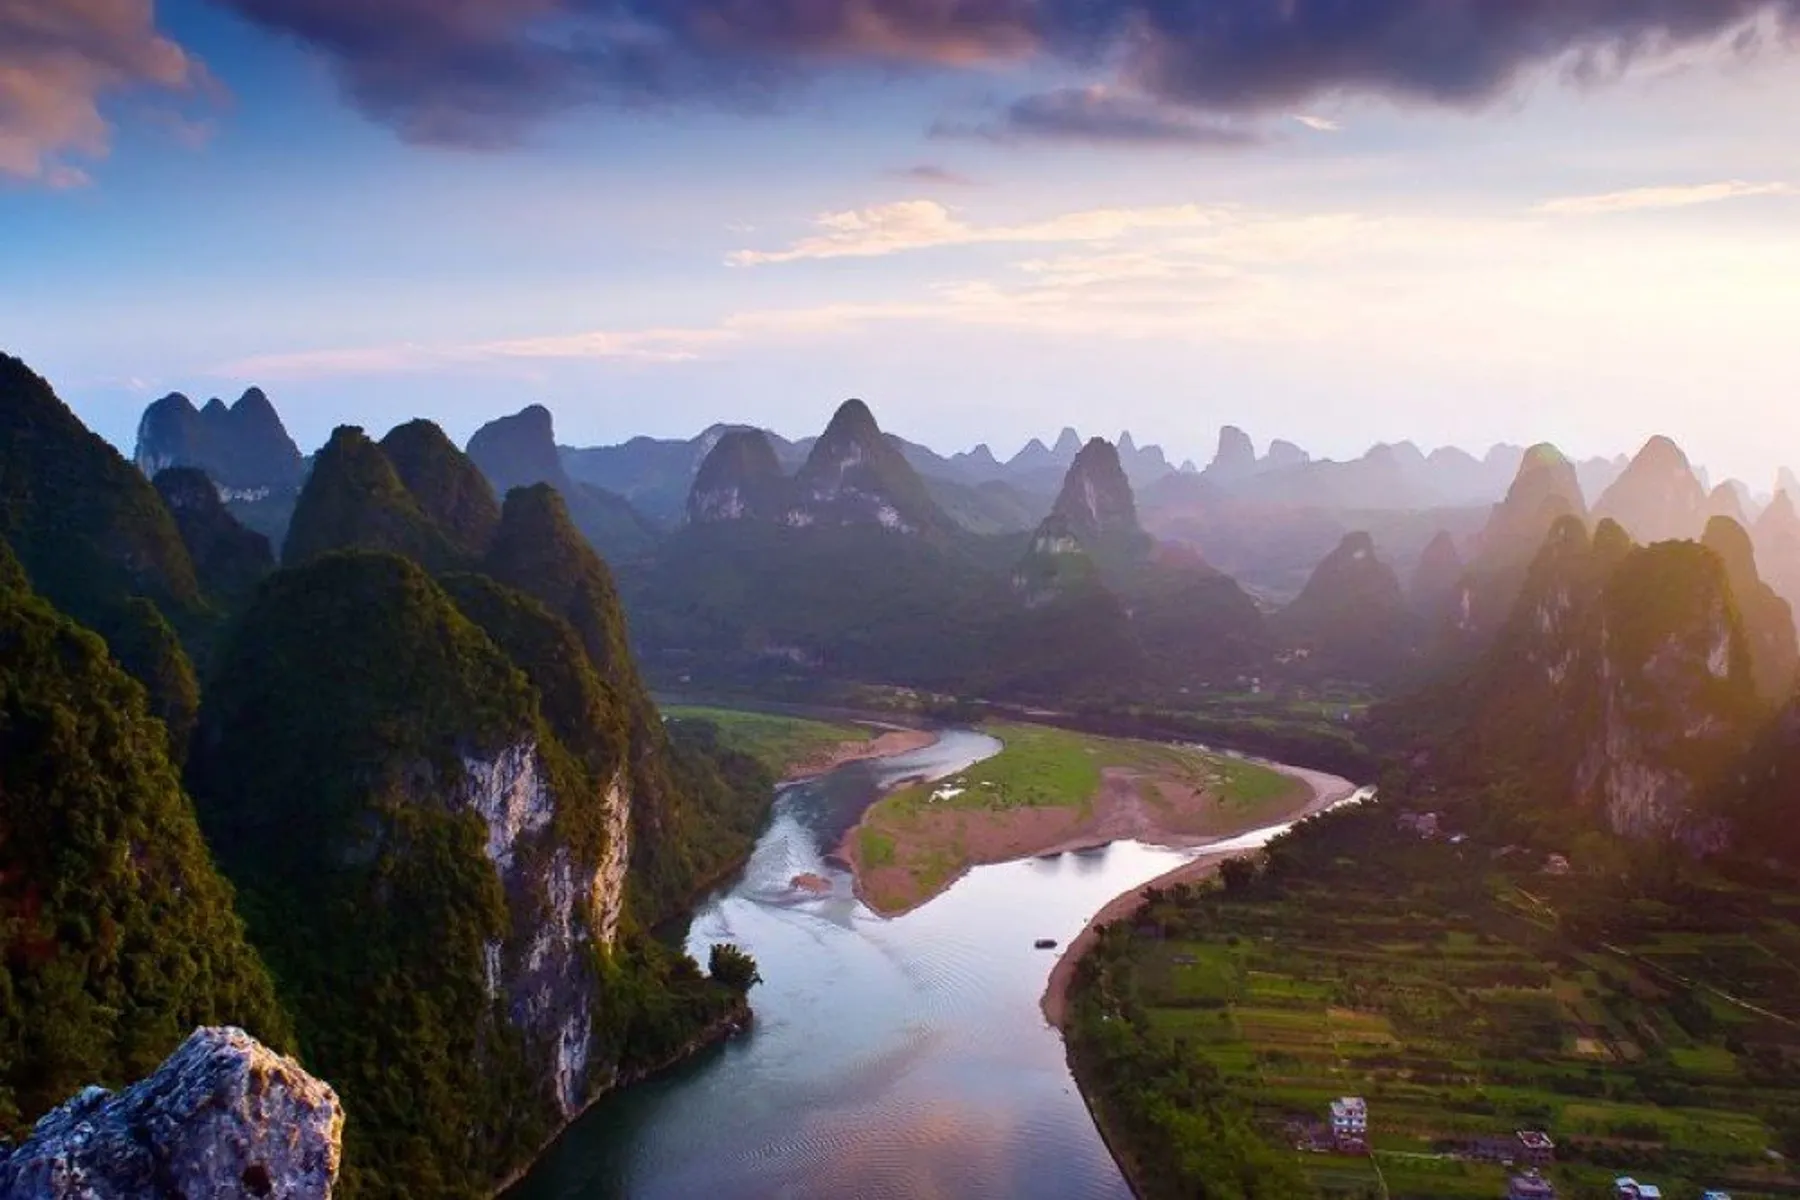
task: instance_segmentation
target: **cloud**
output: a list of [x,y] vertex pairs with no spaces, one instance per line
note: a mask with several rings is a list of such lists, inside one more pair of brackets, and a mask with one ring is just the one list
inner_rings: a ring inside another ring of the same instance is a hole
[[918,164],[891,172],[895,177],[922,183],[958,187],[974,186],[975,180],[959,172],[934,164]]
[[754,266],[823,259],[878,257],[924,249],[1006,243],[1102,242],[1149,230],[1202,229],[1226,219],[1222,211],[1191,205],[1130,209],[1095,209],[1063,214],[1039,221],[1008,225],[978,225],[965,222],[946,206],[933,200],[908,200],[851,211],[820,214],[814,224],[821,232],[774,251],[744,250],[732,253],[727,260],[733,266]]
[[64,160],[70,154],[93,160],[104,157],[110,149],[111,126],[100,109],[104,98],[137,88],[190,93],[207,84],[199,62],[156,29],[152,0],[0,0],[0,176],[13,176],[54,188],[79,187],[89,182],[86,172]]
[[734,336],[728,328],[711,329],[653,329],[618,331],[606,330],[455,345],[435,345],[407,342],[379,346],[253,355],[216,366],[207,373],[219,377],[284,380],[345,375],[370,375],[421,371],[514,361],[576,359],[648,363],[669,363],[693,360],[708,348]]
[[[712,101],[743,107],[768,104],[789,86],[829,72],[862,70],[882,79],[894,68],[952,71],[1020,63],[1085,71],[1116,69],[1119,84],[1155,101],[1218,117],[1302,112],[1311,101],[1354,94],[1467,108],[1499,98],[1532,74],[1555,69],[1583,86],[1602,84],[1637,64],[1717,46],[1730,53],[1783,41],[1800,21],[1800,0],[1211,0],[385,0],[218,0],[252,19],[313,46],[333,62],[345,92],[361,109],[417,141],[505,145],[547,114],[582,105]],[[1027,125],[1035,110],[1050,128],[1078,123],[1066,99],[1020,101]],[[1088,116],[1109,132],[1157,129],[1157,124]]]
[[1792,197],[1800,193],[1793,185],[1778,182],[1756,183],[1734,180],[1696,185],[1648,187],[1601,194],[1553,199],[1537,205],[1533,211],[1546,215],[1565,216],[1594,216],[1640,211],[1675,209],[1745,198],[1775,196]]
[[[1283,337],[1301,340],[1324,335],[1382,296],[1403,290],[1384,279],[1414,280],[1418,264],[1430,264],[1431,278],[1460,277],[1470,255],[1490,255],[1508,263],[1525,259],[1517,239],[1553,226],[1521,218],[1480,220],[1330,213],[1280,213],[1233,207],[1160,207],[1071,211],[1020,224],[980,224],[927,200],[819,217],[820,234],[777,252],[746,252],[745,262],[894,254],[934,247],[1014,245],[1030,251],[983,274],[960,274],[869,300],[731,312],[696,326],[602,330],[457,344],[398,343],[253,356],[217,366],[214,376],[261,380],[500,368],[514,374],[560,360],[647,365],[682,363],[784,339],[838,336],[896,323],[1013,330],[1083,338]],[[1338,270],[1339,286],[1322,282],[1334,267]]]
[[1343,127],[1341,123],[1335,120],[1314,115],[1302,114],[1293,114],[1292,119],[1298,123],[1316,132],[1331,133],[1340,132]]
[[941,122],[932,130],[936,136],[972,136],[1003,143],[1030,140],[1046,140],[1128,145],[1235,148],[1257,145],[1262,139],[1257,133],[1239,123],[1232,123],[1148,98],[1096,85],[1080,88],[1066,88],[1024,97],[1009,105],[997,120],[971,125]]

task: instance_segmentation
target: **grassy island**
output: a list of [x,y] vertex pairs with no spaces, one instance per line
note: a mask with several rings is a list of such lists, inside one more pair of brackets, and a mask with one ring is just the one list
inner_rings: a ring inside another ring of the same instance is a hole
[[937,894],[972,866],[1133,838],[1171,844],[1196,844],[1281,821],[1314,799],[1305,782],[1253,763],[1173,745],[1102,737],[1035,725],[997,723],[985,729],[1005,744],[997,755],[949,779],[900,789],[871,808],[848,840],[845,854],[855,863],[864,898],[875,909],[888,914],[910,910]]

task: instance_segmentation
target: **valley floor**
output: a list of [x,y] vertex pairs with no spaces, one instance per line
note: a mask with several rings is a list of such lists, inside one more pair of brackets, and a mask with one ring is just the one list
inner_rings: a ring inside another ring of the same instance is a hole
[[1176,847],[1202,846],[1255,829],[1285,823],[1349,792],[1350,786],[1332,777],[1269,767],[1184,747],[1096,736],[1025,724],[994,724],[985,730],[1006,744],[1002,753],[948,780],[903,788],[872,807],[839,849],[855,870],[860,897],[875,911],[893,917],[926,903],[974,866],[1086,849],[1126,840]]
[[[1800,1151],[1800,1032],[1794,992],[1800,896],[1789,887],[1700,877],[1650,890],[1544,868],[1544,854],[1424,838],[1397,830],[1395,814],[1380,805],[1333,814],[1280,847],[1258,877],[1230,889],[1170,891],[1128,907],[1133,918],[1085,936],[1045,1009],[1065,1030],[1076,1078],[1142,1196],[1192,1195],[1192,1147],[1228,1132],[1235,1153],[1269,1183],[1255,1195],[1503,1196],[1522,1130],[1546,1130],[1558,1146],[1548,1173],[1566,1198],[1609,1197],[1615,1176],[1630,1175],[1682,1197],[1719,1187],[1741,1197],[1800,1192],[1790,1158]],[[1328,1103],[1347,1094],[1368,1098],[1371,1154],[1330,1153]],[[1204,1114],[1195,1127],[1166,1119],[1175,1110]]]
[[[1096,913],[1078,937],[1068,945],[1054,967],[1040,1007],[1051,1026],[1064,1027],[1071,988],[1079,961],[1096,943],[1101,928],[1132,916],[1149,903],[1150,893],[1199,883],[1216,876],[1222,863],[1243,851],[1227,849],[1199,856],[1140,887],[1116,898]],[[1279,770],[1304,781],[1311,793],[1311,800],[1295,812],[1292,819],[1298,822],[1346,801],[1358,791],[1354,783],[1325,773],[1284,766]]]

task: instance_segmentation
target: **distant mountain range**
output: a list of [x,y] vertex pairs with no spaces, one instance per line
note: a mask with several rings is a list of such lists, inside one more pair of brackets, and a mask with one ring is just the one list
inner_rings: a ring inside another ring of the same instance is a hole
[[[0,836],[0,907],[9,935],[0,1017],[16,1033],[0,1058],[0,1138],[12,1144],[65,1097],[141,1075],[197,1023],[239,1025],[316,1070],[342,1098],[344,1193],[488,1195],[604,1090],[654,1071],[746,1022],[745,974],[705,971],[653,933],[747,855],[775,794],[770,770],[704,725],[662,718],[649,682],[805,698],[882,693],[925,714],[1055,709],[1049,716],[1380,774],[1383,792],[1481,826],[1465,861],[1473,879],[1521,833],[1566,850],[1584,895],[1599,895],[1621,861],[1679,885],[1690,856],[1720,856],[1745,884],[1800,863],[1799,518],[1789,477],[1765,505],[1729,481],[1715,486],[1664,438],[1624,462],[1574,464],[1549,444],[1474,457],[1392,445],[1340,464],[1227,431],[1206,469],[1170,468],[1162,451],[1066,433],[1002,463],[980,449],[947,459],[889,436],[859,400],[802,443],[726,426],[675,449],[600,456],[613,487],[583,478],[541,406],[487,424],[463,449],[425,419],[375,435],[346,424],[308,461],[259,391],[230,406],[165,397],[145,417],[136,466],[91,432],[30,367],[0,354]],[[280,537],[245,527],[240,511],[279,518]]]
[[[862,487],[852,479],[829,506],[818,495],[801,505],[793,488],[839,488],[825,462],[850,445],[864,461],[855,469],[897,521],[981,536],[1022,536],[1044,522],[1087,440],[1070,427],[1051,440],[1034,439],[1003,461],[986,444],[950,455],[880,430],[868,409],[815,461],[822,435],[794,440],[746,425],[716,424],[691,439],[636,438],[619,445],[582,448],[556,445],[552,414],[536,405],[482,427],[467,445],[470,456],[499,494],[524,484],[547,483],[561,493],[579,529],[604,557],[625,560],[649,554],[669,532],[695,520],[725,519],[730,508],[703,503],[709,491],[738,492],[747,514],[770,520],[840,520]],[[1446,534],[1458,556],[1476,562],[1491,507],[1505,501],[1530,451],[1498,444],[1479,457],[1454,447],[1425,451],[1410,442],[1377,445],[1355,460],[1316,459],[1291,441],[1275,440],[1261,453],[1247,432],[1227,426],[1206,466],[1172,462],[1161,446],[1139,446],[1128,430],[1111,443],[1134,494],[1142,529],[1159,541],[1188,547],[1270,606],[1297,598],[1319,563],[1353,533],[1367,533],[1379,557],[1410,585],[1431,545]],[[1700,536],[1711,516],[1726,516],[1750,529],[1766,574],[1782,596],[1800,597],[1800,530],[1793,473],[1783,470],[1772,501],[1735,479],[1712,486],[1672,442],[1658,437],[1637,455],[1570,462],[1567,475],[1585,510],[1613,519],[1640,541]],[[148,475],[166,466],[195,467],[213,479],[232,514],[280,548],[309,463],[301,456],[267,396],[253,387],[231,407],[216,399],[199,408],[177,392],[151,405],[141,421],[136,459]],[[1548,525],[1527,511],[1522,545]]]

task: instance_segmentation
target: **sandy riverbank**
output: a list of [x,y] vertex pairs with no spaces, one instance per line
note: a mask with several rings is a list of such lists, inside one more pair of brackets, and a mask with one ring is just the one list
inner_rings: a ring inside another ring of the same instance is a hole
[[975,867],[1135,841],[1171,848],[1203,847],[1254,830],[1295,820],[1325,796],[1328,803],[1351,785],[1332,776],[1296,769],[1278,768],[1293,785],[1286,793],[1247,800],[1224,800],[1210,771],[1169,752],[1179,748],[1157,745],[1162,754],[1114,754],[1119,763],[1101,769],[1098,789],[1082,804],[957,805],[913,804],[892,811],[875,805],[838,845],[838,856],[852,867],[857,897],[882,917],[898,917],[930,901]]
[[[1145,892],[1198,882],[1216,873],[1221,863],[1242,851],[1205,852],[1204,848],[1196,858],[1116,898],[1103,907],[1064,950],[1052,970],[1040,1007],[1049,1023],[1060,1029],[1066,1015],[1069,989],[1079,960],[1096,943],[1099,928],[1131,916],[1146,903]],[[1304,819],[1345,800],[1356,792],[1357,786],[1339,777],[1300,768],[1282,766],[1275,769],[1304,783],[1311,795],[1290,814],[1271,823],[1277,825]],[[1138,840],[1164,845],[1179,844],[1142,836]]]
[[882,726],[879,734],[869,740],[844,742],[828,750],[810,755],[789,765],[782,778],[783,785],[815,779],[851,762],[888,758],[934,746],[940,735],[931,731],[896,727]]

